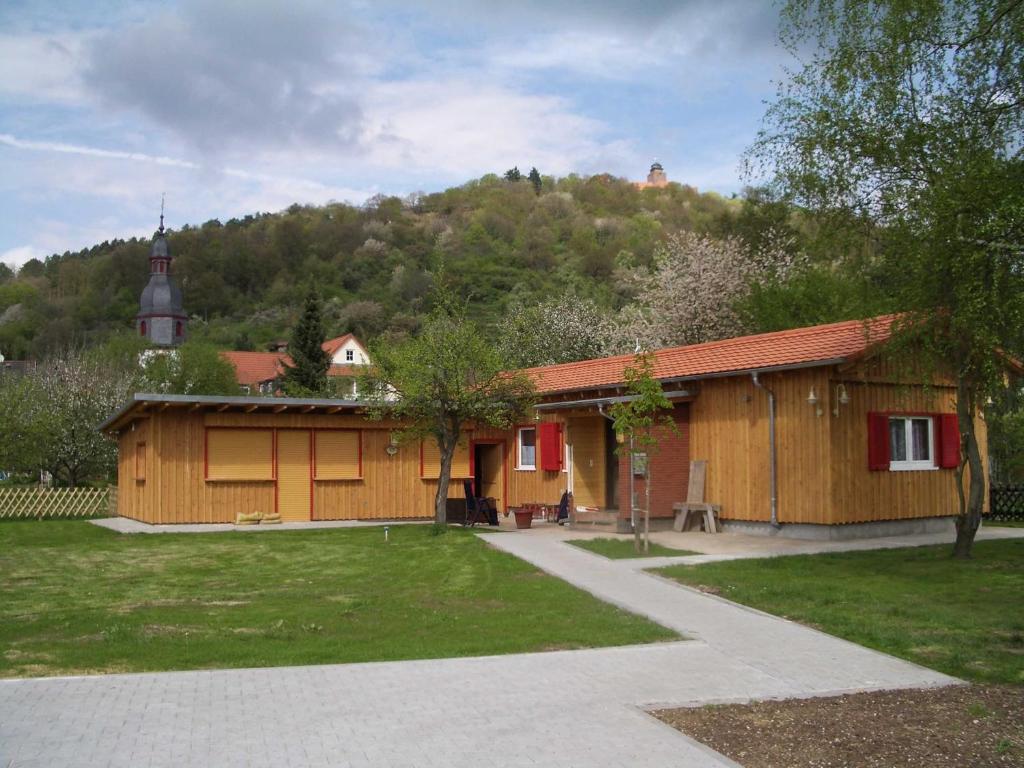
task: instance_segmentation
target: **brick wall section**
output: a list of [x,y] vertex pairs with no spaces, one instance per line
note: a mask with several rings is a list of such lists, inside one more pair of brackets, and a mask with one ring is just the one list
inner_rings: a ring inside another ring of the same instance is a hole
[[[689,404],[683,403],[675,406],[672,415],[678,430],[677,434],[669,433],[661,438],[657,451],[652,458],[651,518],[674,516],[672,504],[686,500],[689,471]],[[630,518],[629,481],[630,464],[624,452],[619,463],[619,516],[624,519]],[[637,476],[634,480],[634,488],[639,508],[644,506],[644,479]]]

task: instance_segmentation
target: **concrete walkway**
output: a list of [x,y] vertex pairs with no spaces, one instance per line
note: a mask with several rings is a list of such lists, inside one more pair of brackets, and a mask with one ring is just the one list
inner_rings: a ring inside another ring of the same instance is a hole
[[813,695],[881,688],[937,686],[957,682],[951,678],[800,626],[680,586],[636,569],[632,561],[610,561],[566,544],[556,535],[501,535],[486,536],[488,542],[605,599],[685,633],[692,640],[658,645],[466,659],[0,681],[0,766],[723,766],[731,763],[643,713],[642,708]]
[[415,520],[383,520],[361,521],[352,520],[334,521],[316,521],[252,525],[238,525],[230,523],[184,524],[151,524],[123,517],[89,519],[90,523],[122,534],[202,533],[235,532],[265,532],[320,529],[347,528],[405,525],[429,524],[433,521]]

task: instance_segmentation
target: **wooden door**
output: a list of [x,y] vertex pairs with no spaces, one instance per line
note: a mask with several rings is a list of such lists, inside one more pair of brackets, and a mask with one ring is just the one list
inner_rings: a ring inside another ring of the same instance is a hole
[[277,479],[278,509],[283,522],[302,522],[311,520],[312,504],[311,448],[311,434],[309,430],[278,430],[277,435]]

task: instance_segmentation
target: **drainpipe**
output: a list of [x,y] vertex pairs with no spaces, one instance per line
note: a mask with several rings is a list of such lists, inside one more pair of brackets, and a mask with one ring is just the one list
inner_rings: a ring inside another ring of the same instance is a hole
[[[631,436],[630,441],[629,460],[629,493],[630,515],[630,520],[634,533],[637,529],[636,510],[634,502],[634,476],[632,463],[633,459],[633,440]],[[597,403],[597,409],[600,415],[609,420],[614,422],[614,418],[605,412],[603,403]]]
[[770,525],[776,528],[782,527],[778,524],[777,506],[777,464],[775,430],[775,393],[763,385],[759,379],[758,372],[754,371],[751,375],[753,384],[768,395],[769,416],[770,492]]

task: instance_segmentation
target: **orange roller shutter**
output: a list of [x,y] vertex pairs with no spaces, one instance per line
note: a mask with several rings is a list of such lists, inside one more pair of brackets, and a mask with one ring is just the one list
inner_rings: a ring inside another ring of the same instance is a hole
[[[421,477],[425,479],[437,479],[440,475],[440,451],[436,442],[433,438],[428,437],[421,440]],[[456,447],[452,462],[451,477],[457,479],[468,478],[472,476],[470,466],[469,436],[467,433]]]
[[317,430],[315,434],[315,463],[317,480],[337,480],[360,479],[362,475],[361,468],[361,432],[357,430]]
[[206,433],[207,449],[206,464],[207,468],[206,477],[211,480],[273,480],[273,430],[241,429],[208,429]]

